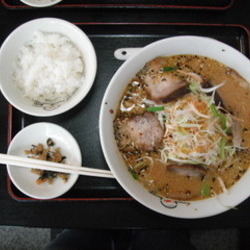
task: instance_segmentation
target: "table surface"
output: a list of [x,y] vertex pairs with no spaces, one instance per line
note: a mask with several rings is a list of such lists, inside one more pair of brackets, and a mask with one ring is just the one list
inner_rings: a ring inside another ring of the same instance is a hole
[[[248,219],[250,203],[250,199],[248,199],[238,206],[237,210],[231,210],[222,214],[208,218],[192,220],[178,219],[165,216],[156,213],[144,207],[134,200],[127,201],[123,200],[113,200],[100,201],[96,200],[80,201],[52,201],[48,202],[38,201],[19,201],[12,198],[9,194],[7,188],[7,180],[8,178],[5,165],[0,167],[0,225],[9,225],[39,227],[58,228],[150,228],[154,229],[185,228],[193,229],[216,228],[235,228],[250,229],[250,224]],[[178,23],[227,24],[235,24],[242,25],[249,28],[250,24],[249,16],[250,6],[250,1],[244,0],[235,0],[233,6],[226,10],[207,10],[152,8],[110,8],[106,9],[98,8],[39,8],[17,9],[7,8],[0,1],[0,27],[1,37],[6,37],[14,28],[23,23],[30,20],[41,17],[58,17],[74,23]],[[0,144],[0,152],[7,152],[8,115],[8,103],[0,93],[0,133],[1,137]],[[2,45],[3,39],[0,42]]]

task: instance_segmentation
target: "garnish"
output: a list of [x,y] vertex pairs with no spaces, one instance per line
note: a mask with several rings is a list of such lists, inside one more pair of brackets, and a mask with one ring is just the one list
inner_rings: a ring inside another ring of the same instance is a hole
[[164,67],[163,70],[165,72],[175,71],[178,70],[178,67]]
[[147,110],[149,112],[153,112],[160,111],[164,110],[164,106],[151,106],[153,107],[148,107]]
[[139,175],[132,169],[129,169],[129,171],[135,180],[138,180],[139,179]]
[[220,155],[222,160],[226,159],[225,158],[225,149],[226,143],[227,141],[225,137],[222,137],[220,141]]
[[[225,132],[230,131],[232,124],[232,120],[230,114],[223,115],[214,104],[210,104],[214,102],[213,97],[206,94],[197,92],[196,94],[191,93],[174,103],[170,103],[164,106],[164,110],[157,115],[166,130],[165,135],[163,140],[164,148],[160,150],[162,161],[166,162],[169,160],[180,163],[188,163],[192,162],[194,164],[214,165],[218,166],[235,154],[235,147],[230,136]],[[164,116],[168,118],[163,120]]]
[[214,116],[219,118],[221,123],[222,128],[223,130],[227,130],[227,120],[226,116],[219,111],[215,105],[216,104],[212,104],[211,103],[210,108]]
[[210,195],[211,193],[211,186],[206,182],[202,182],[201,191],[201,196],[205,197]]
[[196,93],[198,92],[199,88],[199,83],[195,82],[196,81],[191,81],[189,84],[189,88],[191,92]]
[[[66,157],[62,155],[60,148],[53,147],[55,146],[55,142],[50,138],[48,138],[46,142],[47,146],[47,147],[40,143],[36,145],[32,145],[31,149],[29,150],[25,150],[25,154],[30,158],[41,160],[44,160],[52,162],[63,163],[65,162]],[[36,174],[39,176],[36,181],[36,183],[40,185],[41,184],[47,182],[51,184],[54,182],[57,177],[59,177],[65,182],[67,182],[68,178],[69,178],[70,174],[56,172],[45,170],[35,169],[31,169],[31,172]]]

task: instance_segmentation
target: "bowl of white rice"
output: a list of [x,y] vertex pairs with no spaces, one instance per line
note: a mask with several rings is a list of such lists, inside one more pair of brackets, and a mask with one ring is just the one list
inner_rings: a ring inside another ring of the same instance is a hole
[[6,39],[3,43],[0,49],[0,86],[2,93],[9,103],[19,110],[30,115],[42,117],[47,117],[57,115],[66,112],[81,102],[88,93],[92,86],[96,75],[97,66],[97,62],[95,50],[88,36],[79,28],[73,24],[63,20],[55,18],[39,18],[23,24],[14,30]]
[[22,2],[30,6],[35,7],[46,7],[54,5],[62,1],[63,0],[19,0]]

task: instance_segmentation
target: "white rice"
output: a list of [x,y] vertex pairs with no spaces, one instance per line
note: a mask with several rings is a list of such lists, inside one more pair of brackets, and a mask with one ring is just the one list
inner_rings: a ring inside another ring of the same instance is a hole
[[71,97],[74,93],[84,82],[84,64],[82,56],[78,48],[73,44],[69,38],[58,33],[51,33],[36,31],[29,42],[20,48],[16,62],[14,66],[14,75],[13,73],[14,80],[17,84],[24,92],[24,96],[25,96],[37,102],[46,103],[55,103],[59,101],[64,101]]

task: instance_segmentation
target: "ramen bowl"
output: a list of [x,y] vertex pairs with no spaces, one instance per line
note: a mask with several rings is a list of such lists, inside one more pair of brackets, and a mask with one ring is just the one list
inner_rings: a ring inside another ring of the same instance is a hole
[[[73,108],[83,100],[90,90],[94,82],[97,68],[97,62],[95,50],[88,36],[79,28],[75,25],[62,19],[54,18],[40,18],[25,23],[16,28],[6,39],[3,43],[0,50],[0,87],[4,96],[14,107],[23,112],[30,115],[42,117],[47,117],[57,115],[65,112]],[[44,100],[38,100],[41,92]],[[54,94],[52,93],[56,93],[56,99]]]
[[120,99],[127,85],[140,69],[149,61],[159,56],[167,56],[185,54],[193,54],[211,58],[220,62],[235,70],[244,78],[250,82],[250,62],[245,56],[235,49],[219,41],[207,37],[189,36],[178,36],[157,41],[143,48],[130,57],[123,64],[114,75],[107,88],[101,105],[99,127],[100,125],[100,136],[101,144],[105,158],[111,170],[119,183],[127,192],[131,196],[146,207],[161,214],[173,217],[190,219],[207,217],[216,215],[226,211],[231,208],[236,206],[249,197],[250,193],[248,187],[250,179],[250,172],[248,171],[225,193],[206,199],[194,201],[181,201],[170,199],[167,197],[159,197],[149,192],[138,181],[133,178],[126,165],[118,149],[114,134],[113,123]]

